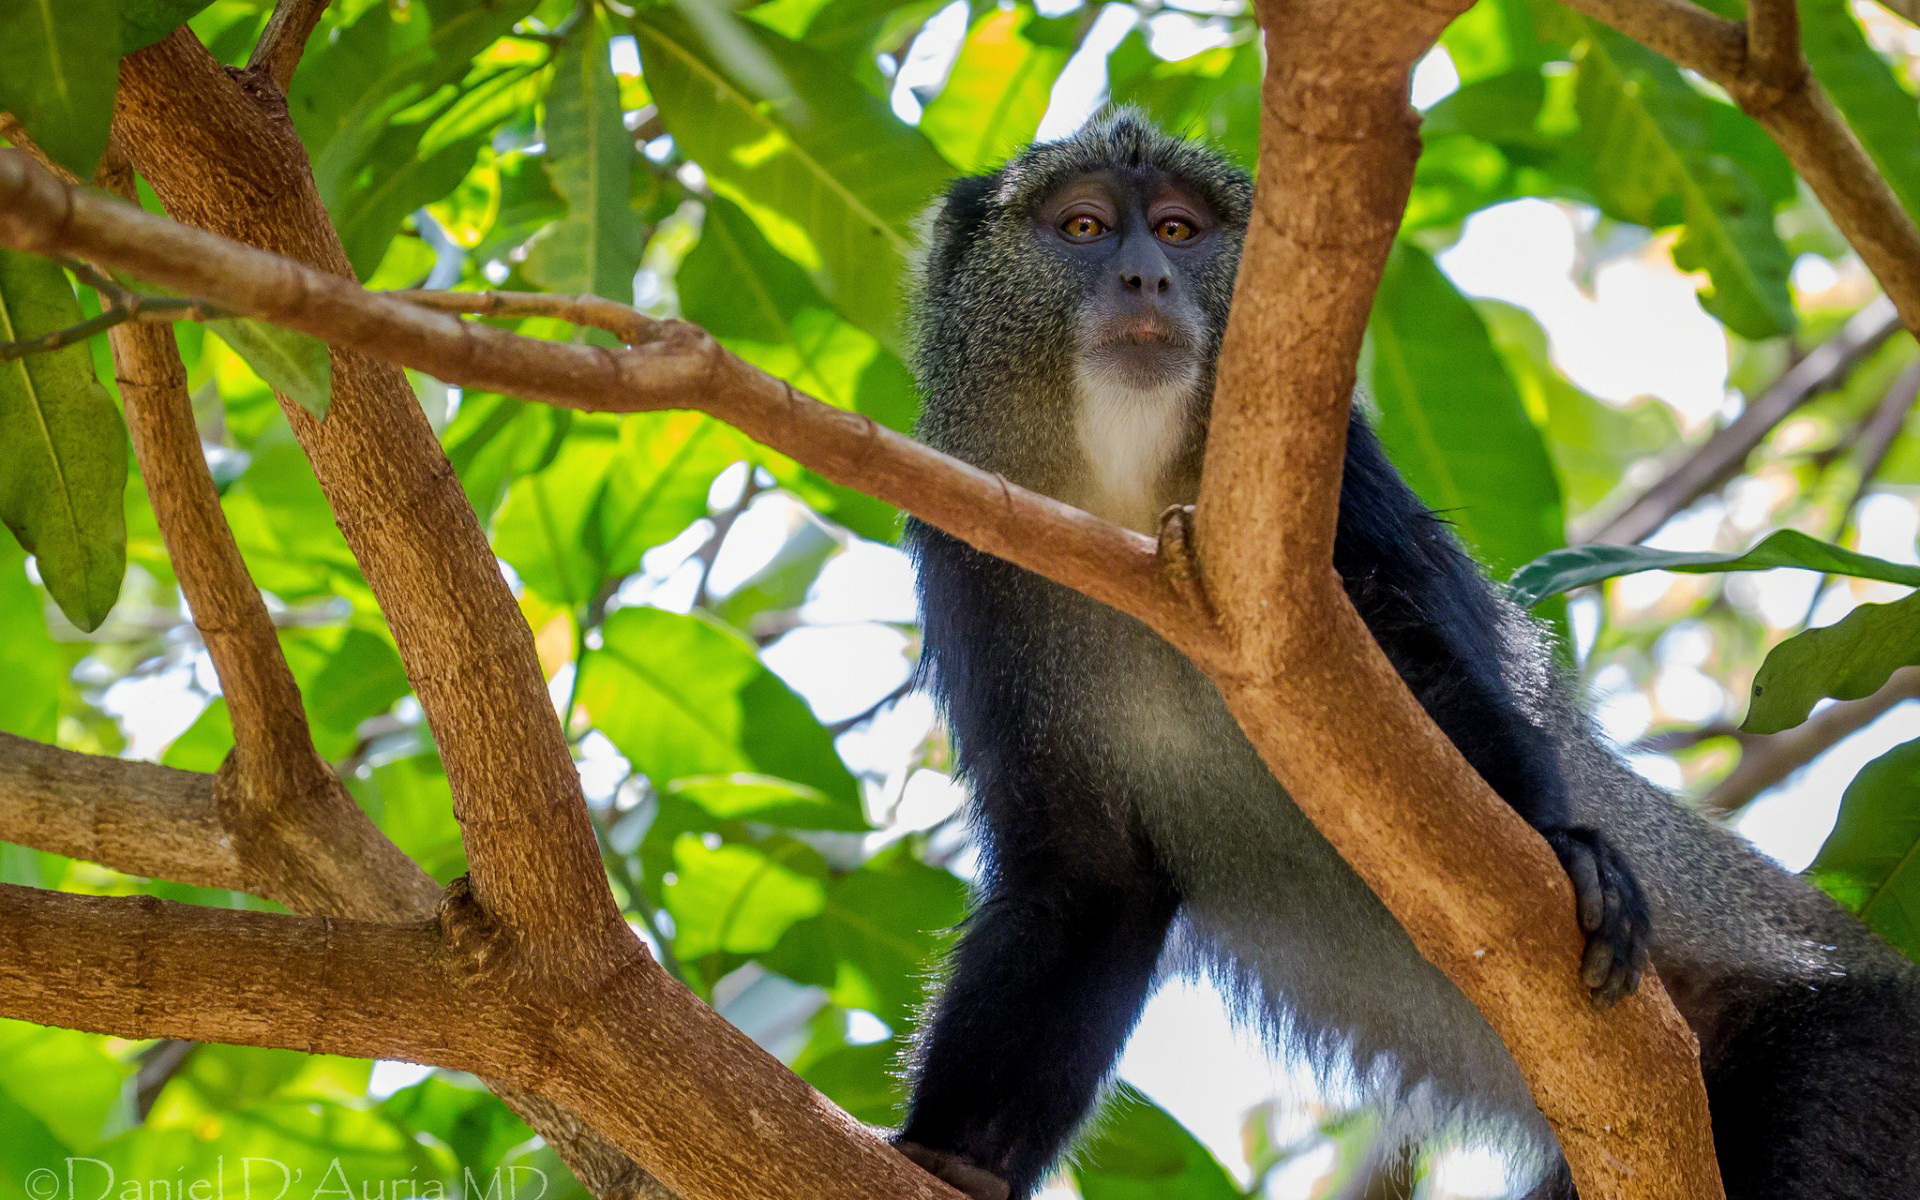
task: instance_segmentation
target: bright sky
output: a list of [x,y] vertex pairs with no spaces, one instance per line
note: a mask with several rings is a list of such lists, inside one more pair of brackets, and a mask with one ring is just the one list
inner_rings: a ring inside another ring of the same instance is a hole
[[[1692,279],[1675,272],[1660,241],[1600,263],[1586,286],[1576,281],[1577,256],[1591,217],[1569,206],[1522,200],[1476,215],[1440,263],[1463,290],[1528,308],[1548,331],[1555,360],[1574,382],[1602,399],[1623,403],[1648,394],[1671,406],[1691,432],[1728,408],[1728,350],[1718,325],[1698,308]],[[1211,987],[1182,982],[1165,986],[1152,1002],[1122,1062],[1121,1074],[1172,1111],[1231,1167],[1244,1173],[1240,1129],[1247,1110],[1278,1095],[1296,1102],[1313,1094],[1299,1069],[1271,1063],[1252,1041],[1235,1033]],[[889,548],[854,542],[828,564],[804,611],[818,626],[791,633],[768,648],[765,660],[830,722],[864,710],[906,678],[909,642],[898,626],[913,620],[912,574],[904,556]],[[1831,824],[1841,790],[1864,761],[1920,733],[1920,707],[1909,705],[1890,713],[1749,809],[1738,827],[1766,851],[1796,870],[1809,861]],[[878,775],[870,806],[900,830],[929,828],[952,814],[964,798],[944,776],[912,767],[913,754],[933,724],[931,705],[916,695],[839,742],[852,767]],[[1623,742],[1644,733],[1657,716],[1670,723],[1706,720],[1743,704],[1700,670],[1706,648],[1700,636],[1681,632],[1663,646],[1661,673],[1649,699],[1617,671],[1595,679],[1607,730]],[[203,658],[197,664],[114,685],[106,703],[126,723],[132,757],[157,757],[198,713],[188,689],[216,684]],[[1056,87],[1043,135],[1068,134],[1105,99],[1104,58],[1138,19],[1130,8],[1107,7]],[[760,566],[808,513],[792,500],[770,493],[738,523],[714,572],[722,592]],[[899,65],[892,102],[903,119],[918,119],[914,89],[938,87],[965,31],[966,4],[957,0],[933,20]],[[1885,495],[1865,505],[1859,518],[1863,550],[1913,562],[1917,517],[1909,501]],[[1172,57],[1216,44],[1222,29],[1206,19],[1214,0],[1190,0],[1150,18],[1156,50]],[[634,594],[682,610],[691,602],[693,568],[680,562],[706,535],[696,529],[647,560],[659,574]],[[1429,1197],[1499,1195],[1502,1189],[1501,1163],[1489,1153],[1461,1152],[1449,1158]],[[1807,577],[1782,570],[1746,580],[1764,615],[1782,629],[1799,622],[1809,597]],[[1673,548],[1707,546],[1719,532],[1724,510],[1712,504],[1663,530],[1657,542]],[[1629,612],[1660,606],[1676,579],[1653,573],[1617,584],[1613,602]],[[1436,51],[1415,76],[1416,99],[1425,107],[1450,91],[1457,81],[1443,52]],[[1270,1186],[1271,1197],[1304,1197],[1327,1160],[1311,1158]],[[604,741],[590,741],[585,769],[590,788],[605,789],[618,775]],[[1821,624],[1836,619],[1858,597],[1837,587],[1820,613]],[[1678,782],[1678,770],[1664,758],[1645,758],[1640,766],[1663,783]],[[413,1078],[412,1070],[384,1064],[379,1085],[387,1090]],[[1303,1115],[1296,1103],[1276,1118],[1299,1136]],[[738,474],[716,483],[717,500],[738,492]],[[1575,617],[1591,634],[1591,603]],[[1078,6],[1067,0],[1042,8],[1057,12]]]

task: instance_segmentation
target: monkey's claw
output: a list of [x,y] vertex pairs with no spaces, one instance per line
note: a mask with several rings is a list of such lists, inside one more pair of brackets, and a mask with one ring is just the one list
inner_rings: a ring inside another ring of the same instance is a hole
[[975,1200],[1008,1200],[1010,1187],[1008,1183],[961,1155],[931,1149],[908,1141],[896,1139],[893,1143],[895,1149],[924,1170]]
[[1651,930],[1651,915],[1643,893],[1628,863],[1598,831],[1580,826],[1545,831],[1544,835],[1569,876],[1575,894],[1578,919],[1588,939],[1580,973],[1596,1007],[1608,1008],[1637,988],[1647,961]]

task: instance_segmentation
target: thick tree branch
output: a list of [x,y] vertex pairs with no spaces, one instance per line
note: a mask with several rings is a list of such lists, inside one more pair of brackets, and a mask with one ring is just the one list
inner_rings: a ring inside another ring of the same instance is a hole
[[282,92],[289,86],[307,43],[327,7],[328,0],[279,0],[247,64],[249,72],[264,72]]
[[502,1044],[488,1015],[489,997],[444,968],[438,928],[429,923],[393,925],[192,907],[145,897],[88,897],[0,884],[0,1015],[132,1038],[162,1036],[368,1057],[392,1057],[465,1069],[485,1065],[476,1047]]
[[1224,646],[1210,670],[1240,724],[1298,805],[1383,900],[1422,951],[1472,999],[1512,1050],[1588,1197],[1718,1197],[1720,1189],[1692,1037],[1653,979],[1611,1015],[1590,1012],[1576,983],[1579,948],[1572,920],[1541,921],[1542,897],[1558,893],[1558,912],[1571,912],[1569,886],[1549,850],[1474,772],[1409,694],[1352,607],[1332,569],[1332,543],[1354,366],[1372,298],[1409,190],[1419,139],[1407,96],[1409,68],[1466,3],[1379,7],[1337,0],[1290,0],[1260,7],[1270,52],[1263,96],[1261,175],[1219,373],[1197,522],[1200,573]]
[[[400,369],[346,353],[335,355],[330,415],[323,424],[282,396],[282,405],[390,625],[447,767],[479,900],[518,941],[517,953],[589,969],[631,940],[606,885],[570,753],[549,702],[530,634],[452,471]],[[303,148],[277,102],[258,98],[216,63],[186,29],[123,61],[115,125],[142,175],[174,216],[302,261],[345,280],[350,269],[314,186]],[[184,104],[195,119],[179,119]]]

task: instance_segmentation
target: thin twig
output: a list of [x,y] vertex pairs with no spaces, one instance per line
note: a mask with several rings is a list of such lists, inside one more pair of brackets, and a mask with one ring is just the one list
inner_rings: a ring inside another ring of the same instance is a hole
[[1784,88],[1794,86],[1807,69],[1802,50],[1797,0],[1750,0],[1748,7],[1748,44],[1751,73],[1773,86]]
[[[1865,420],[1856,427],[1849,441],[1856,448],[1859,475],[1850,497],[1841,509],[1830,539],[1837,542],[1847,535],[1859,506],[1870,492],[1879,473],[1920,397],[1920,363],[1914,363],[1902,371]],[[1801,625],[1811,622],[1834,576],[1823,572],[1816,581]]]
[[307,43],[327,6],[328,0],[279,0],[247,64],[247,71],[258,73],[264,71],[283,92],[289,86]]
[[423,289],[394,290],[387,295],[436,311],[490,318],[546,317],[607,332],[631,347],[656,340],[660,336],[662,323],[614,301],[590,294],[553,294],[519,291],[458,292]]
[[1735,734],[1743,749],[1737,765],[1700,800],[1700,808],[1706,812],[1722,815],[1734,813],[1764,792],[1783,781],[1842,740],[1860,730],[1901,703],[1920,697],[1920,668],[1908,667],[1895,672],[1880,690],[1865,698],[1832,704],[1795,728],[1768,735]]
[[704,609],[712,608],[714,598],[710,590],[711,575],[725,541],[738,521],[755,500],[766,488],[760,484],[757,471],[750,464],[738,498],[721,512],[714,516],[714,530],[693,557],[702,565],[693,606]]
[[111,306],[94,316],[75,325],[16,342],[0,342],[0,362],[13,361],[30,355],[50,352],[74,345],[128,322],[161,323],[184,319],[203,321],[209,319],[210,310],[196,300],[153,297],[139,297],[135,306]]
[[1900,328],[1900,320],[1891,303],[1882,296],[1869,303],[1747,405],[1739,416],[1709,437],[1654,484],[1597,527],[1579,537],[1578,541],[1622,545],[1636,543],[1658,531],[1667,521],[1738,474],[1750,454],[1785,419],[1814,398],[1840,384],[1851,370]]

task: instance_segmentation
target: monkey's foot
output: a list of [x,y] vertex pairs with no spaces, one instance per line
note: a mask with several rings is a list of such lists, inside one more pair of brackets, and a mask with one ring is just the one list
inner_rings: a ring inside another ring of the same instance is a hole
[[935,1150],[904,1140],[895,1140],[894,1148],[924,1170],[976,1200],[1008,1200],[1010,1189],[1008,1183],[961,1155]]
[[1587,937],[1580,978],[1591,989],[1595,1007],[1609,1007],[1637,988],[1647,962],[1652,922],[1647,901],[1629,865],[1599,831],[1581,826],[1543,831],[1573,885],[1579,922]]

